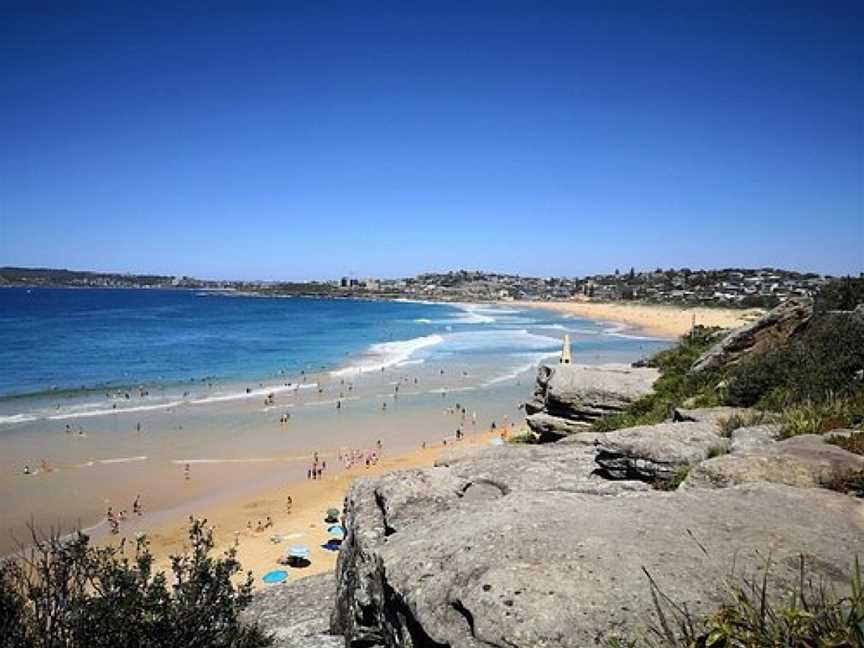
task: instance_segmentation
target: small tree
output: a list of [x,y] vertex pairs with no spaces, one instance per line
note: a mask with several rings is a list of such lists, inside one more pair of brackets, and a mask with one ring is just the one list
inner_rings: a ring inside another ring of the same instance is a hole
[[52,532],[46,537],[32,531],[33,546],[0,565],[0,648],[115,648],[154,648],[161,646],[232,648],[250,648],[270,645],[271,641],[257,626],[241,623],[239,613],[251,602],[252,582],[251,572],[237,587],[233,581],[242,571],[233,548],[217,559],[210,556],[214,544],[211,529],[206,529],[206,520],[190,519],[189,539],[191,551],[172,558],[173,585],[169,586],[165,572],[154,571],[154,560],[145,536],[138,537],[132,559],[125,555],[124,546],[102,548],[92,547],[88,536],[80,532],[67,540]]

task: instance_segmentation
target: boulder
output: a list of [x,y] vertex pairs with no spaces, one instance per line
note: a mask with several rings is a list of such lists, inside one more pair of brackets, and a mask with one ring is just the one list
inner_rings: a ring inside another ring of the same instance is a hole
[[780,426],[776,424],[763,424],[761,425],[749,426],[736,429],[732,432],[730,450],[731,453],[739,453],[746,452],[766,447],[774,444],[780,433]]
[[844,475],[857,470],[864,470],[864,456],[853,454],[835,445],[826,443],[823,437],[816,435],[801,435],[760,448],[711,459],[696,466],[690,471],[681,488],[685,489],[704,488],[723,488],[749,482],[769,482],[807,488],[818,487],[830,478]]
[[710,456],[727,452],[729,447],[729,440],[719,436],[720,428],[712,422],[683,422],[638,426],[606,433],[598,442],[595,460],[598,466],[597,472],[602,476],[611,479],[624,479],[654,482],[670,479],[678,468],[699,462]]
[[[850,557],[864,545],[864,522],[859,505],[849,497],[828,491],[759,483],[718,490],[697,490],[667,493],[656,491],[606,497],[556,487],[540,464],[549,461],[555,446],[517,450],[528,475],[518,488],[500,488],[515,477],[509,464],[496,471],[505,449],[495,449],[484,467],[467,458],[447,466],[356,481],[346,496],[347,535],[337,565],[337,602],[330,629],[345,636],[346,646],[516,648],[542,646],[548,648],[604,645],[611,638],[638,632],[654,622],[652,591],[642,569],[647,570],[667,595],[697,614],[717,608],[723,580],[735,563],[737,573],[755,574],[772,555],[771,579],[774,586],[796,581],[799,553],[804,551],[813,574],[831,586],[848,586]],[[482,488],[475,499],[463,492],[466,483]]]
[[342,648],[345,644],[344,638],[329,634],[330,613],[335,603],[336,587],[334,574],[327,573],[267,587],[254,594],[252,602],[243,613],[243,621],[256,622],[267,632],[273,635],[275,648]]
[[558,439],[564,436],[583,431],[600,417],[620,411],[640,397],[650,392],[659,372],[652,368],[635,368],[628,365],[614,364],[592,366],[586,365],[559,365],[542,365],[538,370],[537,385],[533,400],[525,404],[528,425],[545,441]]
[[692,364],[690,373],[695,374],[708,370],[724,368],[736,364],[745,358],[771,349],[783,343],[806,326],[813,314],[813,301],[807,298],[794,298],[784,302],[757,320],[731,332],[710,348]]

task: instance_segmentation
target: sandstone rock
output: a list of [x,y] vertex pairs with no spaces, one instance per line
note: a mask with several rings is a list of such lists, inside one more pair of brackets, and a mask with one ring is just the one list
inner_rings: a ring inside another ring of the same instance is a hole
[[740,453],[750,451],[772,445],[774,444],[779,435],[780,426],[776,424],[764,424],[739,428],[732,432],[730,450],[731,453]]
[[336,586],[334,574],[328,573],[270,586],[256,593],[251,604],[243,613],[243,619],[248,622],[258,622],[264,630],[273,635],[275,648],[340,648],[345,645],[344,638],[329,634],[329,617],[335,603]]
[[670,479],[677,468],[699,462],[711,455],[728,451],[730,441],[719,436],[719,428],[711,422],[682,422],[632,427],[606,433],[597,445],[596,461],[599,474],[610,479],[635,479],[649,482]]
[[812,300],[805,298],[787,300],[754,322],[733,331],[703,354],[691,367],[690,372],[694,374],[707,370],[727,367],[736,364],[746,357],[766,351],[783,343],[807,324],[813,313],[813,305]]
[[[449,466],[355,482],[346,498],[348,532],[337,568],[337,606],[332,618],[332,630],[345,635],[347,646],[533,647],[568,648],[603,645],[608,638],[642,630],[653,614],[651,591],[641,568],[647,569],[669,596],[697,613],[716,608],[722,580],[735,561],[737,571],[752,574],[772,555],[772,580],[789,583],[797,578],[798,552],[805,552],[815,576],[834,586],[847,585],[850,557],[864,545],[864,522],[859,503],[833,492],[759,483],[724,489],[664,493],[656,491],[617,497],[602,497],[576,492],[531,489],[542,481],[530,477],[520,487],[471,500],[452,490],[460,483],[481,483],[494,472],[495,460],[475,475],[469,458]],[[528,474],[544,470],[533,464],[550,460],[548,445],[534,457],[524,457]],[[708,548],[708,560],[696,541]]]
[[[545,444],[541,445],[509,445],[483,448],[479,453],[442,455],[436,463],[436,467],[449,468],[447,472],[433,473],[436,479],[457,479],[449,485],[452,492],[451,502],[459,500],[462,496],[480,487],[494,486],[500,495],[524,491],[557,493],[562,492],[575,492],[601,495],[650,490],[645,483],[638,481],[610,481],[596,476],[595,451],[593,444]],[[403,479],[414,480],[413,472],[401,473]],[[404,484],[399,487],[400,492],[408,489]],[[423,485],[418,485],[423,493]]]
[[544,412],[540,412],[526,416],[526,421],[529,427],[535,434],[539,435],[539,440],[542,442],[556,441],[568,435],[579,434],[591,429],[591,423],[584,421],[555,416],[550,415]]
[[719,407],[697,408],[692,409],[682,408],[675,408],[672,413],[672,421],[677,422],[690,422],[713,423],[719,427],[725,425],[732,419],[737,418],[745,422],[750,417],[754,416],[754,410],[744,408],[725,406],[717,406]]
[[528,425],[545,440],[554,440],[567,435],[583,431],[594,421],[602,416],[620,411],[635,400],[648,393],[659,374],[655,368],[635,368],[625,364],[591,366],[585,365],[544,365],[538,370],[537,385],[534,400],[525,405]]
[[704,488],[723,488],[743,483],[762,481],[801,487],[819,487],[824,480],[858,470],[864,470],[864,457],[849,452],[837,446],[826,443],[822,437],[817,435],[802,435],[761,448],[711,459],[696,466],[691,470],[681,487],[685,489]]

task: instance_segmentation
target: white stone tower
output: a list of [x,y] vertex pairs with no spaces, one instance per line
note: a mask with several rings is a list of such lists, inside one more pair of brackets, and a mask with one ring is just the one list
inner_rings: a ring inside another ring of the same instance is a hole
[[562,351],[560,360],[560,364],[571,364],[571,347],[570,338],[569,334],[565,334],[564,338]]

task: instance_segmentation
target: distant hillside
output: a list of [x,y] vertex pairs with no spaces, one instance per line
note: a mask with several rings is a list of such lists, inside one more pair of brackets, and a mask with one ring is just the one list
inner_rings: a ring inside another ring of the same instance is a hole
[[0,285],[14,286],[94,287],[198,287],[209,283],[191,278],[156,275],[143,275],[78,271],[64,269],[9,267],[1,267],[0,272]]

